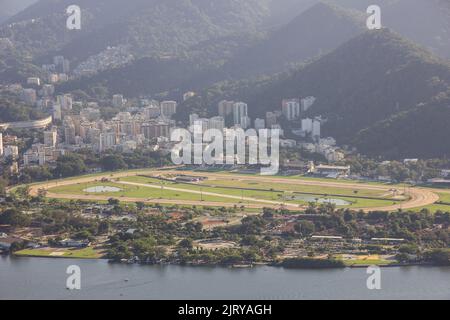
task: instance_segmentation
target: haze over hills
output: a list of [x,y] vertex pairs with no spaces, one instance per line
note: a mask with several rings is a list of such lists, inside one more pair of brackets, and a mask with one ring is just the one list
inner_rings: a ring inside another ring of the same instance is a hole
[[[377,0],[376,4],[380,6],[382,10],[382,24],[392,29],[411,40],[425,46],[434,53],[446,58],[450,58],[450,2],[447,0]],[[335,0],[340,6],[359,10],[365,12],[368,6],[376,3],[370,0]]]
[[0,24],[7,20],[8,19],[26,8],[37,1],[39,0],[0,0]]
[[239,76],[278,72],[281,71],[291,64],[303,62],[314,57],[327,53],[363,31],[365,27],[365,19],[363,15],[321,2],[320,2],[296,17],[290,22],[269,35],[267,39],[246,51],[241,55],[229,61],[225,67],[228,72]]
[[388,158],[441,158],[450,156],[450,141],[448,138],[450,134],[450,90],[433,98],[431,102],[417,106],[408,111],[402,112],[394,115],[385,120],[381,121],[366,129],[361,131],[354,140],[354,144],[360,152],[370,156],[382,156]]
[[[21,81],[28,75],[38,73],[29,61],[39,64],[48,63],[54,55],[63,55],[71,60],[72,68],[98,57],[110,46],[118,47],[132,57],[124,63],[112,64],[92,75],[67,82],[57,88],[58,93],[81,90],[94,95],[101,91],[105,94],[121,93],[130,97],[142,95],[166,95],[173,97],[189,90],[201,91],[207,87],[200,96],[192,100],[178,114],[184,120],[190,111],[213,115],[219,98],[240,99],[249,103],[252,118],[264,116],[265,112],[280,108],[282,98],[314,95],[317,101],[308,116],[322,115],[329,120],[324,126],[324,132],[337,138],[339,142],[358,146],[365,152],[370,152],[364,146],[373,136],[391,141],[395,140],[383,135],[384,129],[392,135],[397,124],[414,123],[419,117],[430,118],[438,114],[436,104],[429,104],[432,98],[448,89],[450,82],[450,71],[447,63],[405,39],[410,39],[445,58],[450,56],[450,8],[445,0],[380,0],[378,4],[382,7],[382,23],[395,31],[365,32],[365,11],[371,0],[330,0],[325,2],[312,0],[131,0],[125,6],[122,0],[78,0],[83,12],[82,31],[69,32],[65,27],[64,9],[73,2],[67,0],[41,0],[9,20],[12,25],[0,27],[0,38],[7,37],[14,45],[0,55],[0,80]],[[400,150],[390,146],[374,150],[378,154],[395,157],[418,151],[411,145],[406,144]],[[425,148],[424,152],[434,156],[436,152]]]
[[[227,79],[236,79],[263,74],[269,74],[286,70],[294,65],[335,49],[337,46],[363,31],[364,21],[360,15],[342,10],[337,7],[322,3],[319,3],[301,14],[285,26],[271,33],[267,36],[263,33],[253,32],[210,40],[188,48],[184,57],[173,59],[169,62],[165,59],[144,58],[122,68],[105,71],[89,79],[83,79],[72,84],[64,85],[64,91],[73,87],[90,88],[102,85],[115,92],[120,88],[122,92],[128,95],[156,93],[177,88],[186,90],[193,89],[197,90],[216,81]],[[154,85],[162,83],[156,79],[164,79],[168,81],[163,81],[164,85]],[[184,71],[177,73],[177,68]]]
[[[194,100],[187,106],[198,112],[206,106],[214,106],[220,98],[240,99],[249,103],[251,118],[264,117],[265,112],[281,108],[281,99],[314,95],[318,99],[309,112],[309,116],[321,115],[329,120],[324,127],[324,134],[336,137],[340,143],[352,144],[357,140],[360,146],[364,145],[364,135],[358,136],[360,130],[367,130],[376,124],[403,112],[413,110],[419,103],[427,103],[434,97],[450,88],[450,67],[448,63],[434,56],[424,49],[408,41],[388,29],[366,32],[349,41],[331,53],[289,74],[278,76],[273,79],[264,79],[258,82],[239,82],[222,84],[202,93],[202,97],[208,97],[208,101]],[[380,132],[377,139],[387,139]],[[392,156],[398,156],[399,153],[388,152]],[[217,97],[211,98],[214,93],[219,93]],[[376,149],[379,154],[383,151]],[[414,146],[408,146],[413,150]]]
[[[9,35],[12,40],[22,45],[36,56],[42,56],[55,51],[61,51],[69,56],[70,50],[64,48],[68,45],[72,48],[78,46],[94,54],[112,45],[129,45],[132,52],[141,55],[151,56],[160,55],[174,55],[190,46],[206,40],[252,30],[261,25],[265,19],[271,18],[269,5],[273,0],[227,0],[223,1],[197,0],[130,0],[125,3],[121,0],[81,0],[77,3],[82,9],[82,29],[78,32],[73,32],[66,30],[64,12],[66,7],[73,3],[68,0],[42,0],[9,20],[18,23],[10,30],[2,30],[2,32]],[[42,42],[42,46],[36,48],[31,45],[33,39],[38,39]],[[31,34],[25,34],[21,32],[32,28],[36,32]],[[74,53],[70,58],[79,59]],[[30,19],[35,19],[34,23],[30,26]],[[89,49],[93,44],[94,48]]]
[[[82,9],[82,29],[78,31],[68,31],[65,26],[65,8],[73,2],[66,0],[41,0],[9,20],[9,24],[0,27],[0,38],[8,38],[21,56],[30,58],[38,65],[49,63],[54,55],[63,55],[70,60],[73,67],[106,51],[108,47],[115,46],[127,54],[136,58],[147,57],[168,59],[189,56],[189,48],[216,39],[253,32],[263,24],[264,19],[272,17],[268,5],[273,0],[233,0],[217,1],[195,0],[131,0],[125,3],[121,0],[81,0],[77,3]],[[119,67],[121,59],[107,68]]]
[[[66,31],[64,10],[72,1],[66,0],[41,0],[9,20],[14,24],[12,28],[0,27],[0,37],[8,37],[22,55],[30,57],[38,65],[50,62],[53,55],[62,55],[71,60],[72,68],[103,53],[111,46],[115,46],[127,54],[137,59],[144,57],[184,59],[187,55],[191,59],[191,49],[202,45],[206,42],[218,42],[216,46],[221,48],[224,38],[247,36],[252,39],[259,39],[259,43],[234,42],[230,44],[231,54],[222,55],[215,50],[206,60],[217,60],[216,66],[228,61],[222,72],[223,79],[251,76],[256,74],[278,72],[290,66],[330,51],[357,34],[365,27],[365,9],[370,2],[366,0],[356,1],[352,0],[328,1],[352,9],[359,9],[359,15],[326,4],[318,0],[227,0],[223,1],[189,0],[130,0],[125,6],[122,0],[81,0],[77,3],[82,9],[82,31]],[[424,5],[422,0],[381,0],[383,23],[421,43],[446,56],[447,48],[450,57],[450,37],[446,36],[448,21],[441,0],[430,0],[437,5]],[[423,11],[421,23],[414,24],[410,12]],[[121,67],[118,62],[106,68]]]

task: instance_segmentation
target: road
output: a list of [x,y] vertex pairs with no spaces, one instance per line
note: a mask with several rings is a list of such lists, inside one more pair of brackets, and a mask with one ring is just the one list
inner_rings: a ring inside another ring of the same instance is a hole
[[[30,187],[30,194],[36,196],[40,189],[48,190],[59,186],[63,186],[100,181],[103,179],[114,180],[126,177],[140,175],[160,176],[165,175],[175,175],[206,176],[211,179],[230,179],[230,174],[218,173],[211,173],[175,170],[143,170],[139,171],[122,172],[93,176],[88,176],[67,180],[51,181],[47,183],[36,184]],[[270,184],[275,183],[309,186],[333,187],[356,190],[358,189],[375,190],[390,192],[392,186],[379,185],[351,182],[341,182],[316,180],[290,179],[277,177],[241,175],[232,175],[233,178]],[[435,192],[442,192],[442,190],[415,187],[406,188],[405,192],[409,199],[398,204],[382,207],[372,208],[358,208],[366,212],[377,210],[386,211],[396,211],[400,209],[411,209],[425,206],[433,204],[439,200],[439,196]],[[290,210],[300,211],[305,207],[291,204],[285,204],[281,202],[244,197],[244,198],[236,196],[204,192],[204,195],[233,199],[240,201],[244,200],[247,203],[236,203],[236,205],[244,205],[248,208],[259,209],[266,207],[275,208],[285,207]],[[185,205],[191,206],[195,205],[221,207],[234,207],[235,203],[188,200],[148,199],[125,197],[120,197],[119,200],[126,202],[143,202],[151,204],[162,204]],[[104,201],[110,198],[110,196],[92,195],[66,195],[53,193],[49,190],[46,197],[53,198],[79,200]],[[180,189],[169,187],[165,187],[165,189],[196,194],[200,194],[200,191]],[[131,182],[117,181],[118,183],[148,187],[160,188],[160,186],[155,186]]]

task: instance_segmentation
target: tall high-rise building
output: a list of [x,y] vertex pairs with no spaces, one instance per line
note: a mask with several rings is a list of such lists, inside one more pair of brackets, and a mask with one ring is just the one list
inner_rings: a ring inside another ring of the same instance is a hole
[[234,124],[237,125],[242,125],[242,121],[248,117],[248,106],[246,103],[240,102],[236,102],[233,106],[233,114]]
[[313,121],[312,130],[312,137],[317,139],[320,138],[321,134],[321,124],[320,120],[316,119]]
[[3,135],[1,131],[0,133],[0,157],[3,156],[3,151],[4,153],[3,148]]
[[68,144],[75,144],[76,142],[76,134],[75,127],[72,123],[71,125],[65,126],[64,132],[65,134],[65,143]]
[[98,141],[97,149],[101,152],[105,151],[106,150],[111,149],[116,146],[118,141],[116,133],[113,131],[106,131],[108,132],[103,132],[99,134]]
[[218,107],[218,112],[219,116],[226,118],[229,115],[233,113],[234,106],[234,102],[232,101],[223,100],[219,102]]
[[53,59],[53,63],[55,66],[59,66],[63,64],[65,59],[64,60],[64,56],[60,56],[62,55],[58,56],[54,56]]
[[223,117],[220,116],[209,119],[208,125],[208,129],[216,129],[222,131],[225,127],[225,121]]
[[161,112],[160,107],[156,106],[149,106],[144,109],[144,115],[147,120],[156,118],[160,116],[161,114]]
[[265,128],[265,120],[263,119],[258,118],[256,119],[255,120],[254,127],[256,130],[260,130]]
[[54,104],[53,107],[53,120],[60,120],[62,119],[62,115],[61,106],[58,104]]
[[4,157],[7,158],[11,158],[14,160],[16,160],[17,159],[19,155],[18,146],[11,145],[4,147]]
[[266,124],[267,128],[271,128],[272,126],[277,124],[278,120],[278,117],[276,113],[272,112],[267,112],[266,115]]
[[309,97],[308,97],[301,99],[301,111],[304,112],[305,112],[315,103],[316,99],[316,98],[311,96]]
[[42,95],[46,97],[50,97],[51,96],[55,93],[55,89],[54,85],[48,84],[43,85],[43,86],[41,90]]
[[162,137],[170,138],[170,124],[165,122],[151,122],[149,123],[144,123],[142,126],[142,133],[144,134],[145,138],[150,139]]
[[67,94],[63,95],[57,96],[57,102],[61,107],[64,110],[72,110],[73,104],[73,100],[71,95]]
[[300,103],[298,99],[290,99],[288,100],[283,100],[282,103],[282,112],[285,117],[288,121],[291,121],[299,119],[300,115]]
[[240,123],[239,124],[242,129],[246,129],[250,127],[251,125],[251,121],[250,117],[246,116],[243,116],[241,119]]
[[307,119],[302,119],[302,131],[304,131],[306,133],[312,133],[313,129],[313,120],[309,118],[305,118]]
[[68,74],[70,71],[70,61],[66,59],[65,59],[62,65],[62,69],[63,73],[64,73]]
[[49,131],[44,131],[44,145],[50,147],[56,147],[57,141],[57,130],[53,128]]
[[164,101],[160,103],[161,111],[161,116],[162,116],[169,119],[176,113],[177,109],[177,102],[175,101]]
[[23,89],[21,96],[22,100],[26,103],[32,105],[36,104],[37,98],[36,90],[34,89],[28,88],[30,89]]
[[115,95],[113,95],[112,101],[113,107],[118,108],[119,108],[123,107],[124,103],[124,99],[123,95],[117,94]]
[[189,120],[190,126],[193,126],[195,123],[199,118],[198,114],[190,114],[189,116]]

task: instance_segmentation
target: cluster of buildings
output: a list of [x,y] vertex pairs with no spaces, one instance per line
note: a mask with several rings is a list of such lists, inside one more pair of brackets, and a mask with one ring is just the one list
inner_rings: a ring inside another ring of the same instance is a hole
[[51,84],[56,84],[56,83],[68,81],[71,70],[70,61],[63,56],[54,56],[52,64],[46,64],[42,65],[42,71],[46,72],[47,82]]
[[[190,116],[190,126],[195,122],[201,122],[204,128],[208,129],[213,128],[223,130],[227,125],[247,129],[251,127],[257,130],[262,129],[279,129],[282,137],[286,128],[282,128],[280,124],[282,119],[292,124],[292,134],[298,138],[292,139],[280,139],[280,146],[283,148],[300,148],[312,153],[317,153],[322,155],[326,158],[328,162],[338,162],[343,160],[345,156],[344,152],[340,148],[336,146],[336,141],[333,137],[321,138],[321,126],[324,121],[320,116],[314,118],[302,117],[313,105],[317,101],[315,97],[310,96],[302,99],[283,99],[281,105],[281,110],[267,112],[265,119],[257,118],[253,121],[249,116],[248,104],[244,103],[224,100],[218,103],[218,116],[209,119],[199,118],[196,114]],[[295,127],[296,124],[300,124],[300,128]]]
[[[175,127],[175,121],[170,118],[176,113],[177,107],[177,102],[173,101],[164,101],[162,102],[152,101],[151,104],[145,106],[135,113],[127,112],[120,112],[110,120],[105,121],[101,118],[101,114],[98,108],[89,107],[82,109],[78,115],[69,114],[63,118],[61,131],[63,134],[63,145],[65,149],[74,150],[81,148],[91,148],[97,152],[101,152],[111,149],[115,149],[125,152],[131,152],[136,149],[141,145],[156,142],[165,142],[169,141],[171,129]],[[124,98],[120,95],[114,95],[112,105],[121,106],[124,104]]]
[[128,63],[134,60],[134,56],[126,46],[117,46],[113,47],[108,47],[103,51],[96,55],[90,57],[79,65],[73,70],[73,76],[77,78],[85,76],[89,76],[97,73],[101,71],[120,66]]
[[7,168],[4,168],[12,174],[18,173],[19,169],[18,163],[19,155],[19,149],[17,145],[17,137],[13,136],[6,136],[0,131],[0,159],[4,160],[8,160]]
[[[95,102],[84,103],[74,100],[70,94],[55,95],[55,87],[53,81],[45,81],[37,77],[29,77],[26,89],[20,85],[11,85],[6,88],[18,94],[25,103],[47,111],[52,114],[53,124],[44,130],[44,140],[32,145],[23,155],[23,166],[51,164],[66,152],[89,148],[97,152],[103,152],[107,150],[115,150],[123,152],[132,152],[142,146],[150,147],[156,150],[169,150],[173,145],[170,141],[171,132],[176,128],[176,122],[172,118],[177,112],[178,103],[174,101],[160,101],[142,99],[137,103],[130,103],[120,94],[115,94],[108,103],[114,108],[122,110],[109,120],[104,119],[99,104]],[[265,118],[251,119],[247,102],[222,100],[217,105],[217,115],[210,118],[203,118],[196,114],[191,114],[189,118],[189,130],[195,124],[202,124],[203,132],[209,129],[216,129],[223,132],[225,137],[228,129],[278,129],[281,135],[280,148],[297,148],[321,154],[330,162],[337,162],[343,160],[345,155],[336,145],[334,138],[321,138],[321,125],[323,121],[321,117],[309,118],[303,117],[316,101],[314,96],[300,99],[283,99],[280,108],[266,113]],[[70,72],[70,62],[61,56],[56,56],[52,65],[46,65],[44,69],[50,72]],[[15,164],[19,159],[19,151],[12,143],[4,148],[0,140],[0,155],[14,159]],[[194,92],[186,92],[183,96],[184,101],[196,96]],[[288,139],[285,134],[286,129],[290,130]]]
[[49,163],[53,163],[61,156],[65,155],[65,149],[59,148],[58,143],[58,135],[56,127],[53,127],[49,130],[44,131],[44,139],[43,143],[36,143],[32,145],[30,149],[26,150],[23,156],[23,162],[24,166],[40,165],[41,166]]
[[327,160],[329,162],[339,162],[345,159],[345,154],[336,144],[336,140],[331,137],[327,138],[321,138],[317,140],[313,143],[314,142],[307,142],[299,143],[298,146],[303,149],[311,153],[315,153],[323,155]]

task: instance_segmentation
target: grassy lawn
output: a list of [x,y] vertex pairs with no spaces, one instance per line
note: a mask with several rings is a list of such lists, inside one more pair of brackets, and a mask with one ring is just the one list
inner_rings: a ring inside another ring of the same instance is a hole
[[386,266],[395,263],[394,261],[391,261],[379,259],[370,259],[364,260],[366,259],[360,259],[362,260],[358,260],[344,261],[344,262],[346,266],[365,266],[369,265],[370,266],[374,265],[379,266]]
[[[196,200],[200,202],[202,198],[201,194],[194,194],[186,192],[173,191],[164,189],[159,189],[147,187],[126,185],[118,183],[108,182],[92,182],[52,188],[49,191],[56,194],[85,195],[95,195],[115,198],[128,197],[132,198],[153,199],[184,200]],[[83,190],[93,187],[98,187],[101,186],[117,187],[122,190],[118,192],[114,192],[90,193]],[[237,201],[234,199],[224,198],[216,196],[203,195],[203,200],[203,201],[216,202],[233,203]],[[148,183],[159,186],[162,184]],[[129,181],[124,178],[123,181]],[[185,188],[185,189],[189,190],[191,189]]]
[[78,249],[73,249],[69,248],[65,249],[57,248],[28,249],[16,252],[15,255],[20,256],[27,257],[25,256],[32,257],[41,257],[64,258],[89,259],[98,259],[102,258],[102,254],[98,251],[93,248],[89,247],[88,248]]
[[[422,210],[422,209],[426,209],[433,213],[437,211],[450,212],[450,205],[436,203],[434,204],[423,207],[412,209],[414,211],[418,212]],[[439,197],[439,202],[441,202],[450,203],[450,194],[446,193],[437,193]]]
[[270,189],[284,191],[319,194],[331,194],[345,196],[380,197],[388,198],[391,196],[385,195],[384,191],[375,190],[359,189],[355,190],[346,188],[329,187],[317,186],[297,185],[277,183],[272,183],[269,185],[266,183],[233,178],[229,180],[210,180],[204,181],[200,184],[218,186],[242,188],[257,189],[261,189],[266,190]]
[[[295,204],[304,205],[324,197],[320,194],[311,194],[312,201],[292,198],[294,194],[290,192],[285,192],[263,191],[263,189],[268,187],[253,181],[241,182],[240,186],[234,181],[229,182],[230,187],[261,189],[261,191],[255,190],[246,190],[215,187],[179,183],[138,176],[123,177],[117,182],[91,182],[51,188],[49,191],[56,194],[85,195],[96,195],[110,197],[119,199],[124,197],[148,199],[189,200],[216,202],[231,203],[242,205],[255,202],[240,199],[242,197],[281,202],[289,204]],[[353,208],[390,206],[395,203],[391,200],[365,199],[350,197],[354,194],[352,190],[347,190],[350,196],[336,197],[330,197],[339,200],[343,200],[352,203],[349,205],[338,206]],[[281,190],[299,190],[296,192],[310,192],[319,190],[323,193],[326,188],[322,188],[312,187],[305,191],[301,186],[286,186],[282,185],[272,186],[270,187],[280,187]],[[239,199],[232,199],[218,196],[194,194],[188,192],[168,190],[163,187],[171,187],[191,191],[220,194],[232,196],[239,198]],[[97,193],[84,191],[89,188],[101,186],[118,188],[122,191],[114,192],[107,192]],[[121,184],[120,181],[147,184],[163,188],[159,189],[150,187]],[[333,188],[329,188],[330,193],[342,194],[341,189]],[[216,181],[210,181],[211,185],[216,185]]]
[[335,258],[344,262],[346,266],[362,266],[371,265],[384,266],[396,263],[396,261],[392,260],[386,260],[377,255],[365,256],[355,256],[351,259],[344,259],[343,255],[339,255]]
[[[323,198],[323,194],[327,193],[330,194],[334,193],[343,195],[348,194],[348,196],[341,197],[333,196],[332,199],[344,200],[353,204],[339,207],[361,208],[362,207],[376,207],[393,205],[395,201],[380,199],[364,199],[351,197],[356,194],[351,189],[326,188],[311,186],[306,186],[306,189],[302,186],[275,184],[271,184],[270,188],[288,191],[286,192],[262,191],[267,190],[268,186],[262,183],[252,181],[218,180],[214,180],[206,181],[201,184],[196,185],[179,183],[138,176],[121,178],[121,181],[132,182],[146,184],[163,185],[182,189],[216,193],[229,195],[239,197],[247,197],[264,200],[276,201],[289,203],[306,205],[309,201],[291,198],[294,196],[293,191],[311,193],[319,191],[321,193],[315,194],[310,194],[311,198]],[[366,190],[359,190],[358,195],[363,196],[381,196],[380,191]],[[230,187],[256,189],[261,189],[261,191],[253,190],[248,190],[221,188],[219,187]]]
[[449,203],[450,205],[450,193],[437,193],[440,199],[438,200],[441,202]]
[[[193,185],[160,180],[141,176],[132,176],[120,178],[118,183],[112,182],[102,182],[98,181],[51,188],[49,191],[56,194],[74,195],[74,201],[77,195],[84,195],[109,197],[118,199],[127,197],[145,200],[183,200],[198,201],[200,207],[202,202],[213,202],[232,203],[238,206],[244,206],[248,204],[262,204],[259,202],[243,201],[241,197],[280,202],[288,204],[306,205],[316,199],[329,198],[350,202],[352,204],[337,206],[341,208],[372,208],[388,206],[401,202],[388,199],[392,196],[387,191],[375,190],[330,187],[299,185],[292,185],[280,183],[269,183],[249,180],[245,177],[255,177],[255,175],[224,172],[219,173],[229,174],[229,179],[207,180],[197,185]],[[337,180],[296,176],[275,176],[288,180],[294,180],[317,181],[337,183],[358,183],[357,181]],[[90,193],[83,190],[92,187],[100,186],[107,186],[119,188],[119,192]],[[158,170],[145,169],[128,171],[131,174],[139,174],[144,175],[164,171]],[[148,184],[159,188],[140,186],[120,184],[121,181]],[[450,210],[450,206],[433,205],[427,208],[431,210]],[[102,173],[83,176],[88,177],[115,175],[121,172]],[[194,194],[187,191],[192,191],[218,194],[217,196]],[[296,195],[304,194],[313,199],[306,200],[292,197]],[[186,190],[187,192],[168,190],[160,187],[171,187]],[[450,194],[444,194],[441,201],[450,202]],[[366,184],[387,186],[386,184],[361,182]],[[232,199],[223,197],[219,195],[230,195],[238,199]],[[180,169],[179,174],[190,174]],[[393,188],[401,188],[401,185],[392,185]],[[78,178],[68,178],[63,181],[69,181]],[[373,199],[363,199],[357,197],[369,197]],[[270,191],[270,189],[279,191]]]

